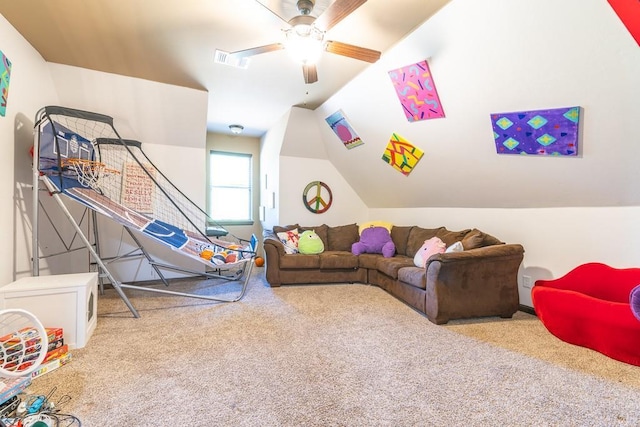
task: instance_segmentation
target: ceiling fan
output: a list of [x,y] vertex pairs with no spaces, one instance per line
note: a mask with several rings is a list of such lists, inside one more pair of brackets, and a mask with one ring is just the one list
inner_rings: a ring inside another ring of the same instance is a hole
[[302,63],[303,73],[306,85],[319,81],[315,62],[323,51],[372,63],[376,62],[380,58],[381,52],[366,48],[331,40],[325,40],[325,36],[328,31],[368,0],[336,0],[315,18],[312,13],[317,0],[296,0],[296,6],[298,14],[287,21],[275,11],[268,7],[264,3],[257,0],[265,7],[288,24],[290,28],[284,30],[286,38],[284,43],[275,43],[228,53],[227,63],[241,63],[251,56],[286,49],[298,62]]

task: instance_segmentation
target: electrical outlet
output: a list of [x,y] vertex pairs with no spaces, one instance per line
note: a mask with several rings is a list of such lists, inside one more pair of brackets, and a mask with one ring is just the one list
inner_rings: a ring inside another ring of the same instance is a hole
[[526,288],[531,288],[532,286],[532,280],[531,276],[523,275],[523,287]]

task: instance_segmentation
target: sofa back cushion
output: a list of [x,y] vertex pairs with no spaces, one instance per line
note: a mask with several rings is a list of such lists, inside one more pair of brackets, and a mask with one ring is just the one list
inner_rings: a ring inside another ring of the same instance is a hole
[[350,252],[353,243],[357,242],[359,239],[358,225],[354,223],[348,225],[329,227],[327,232],[328,240],[328,245],[327,250],[332,251],[345,251]]
[[413,258],[418,250],[421,248],[425,241],[437,236],[437,233],[444,229],[444,227],[440,227],[435,229],[427,229],[420,227],[416,226],[411,229],[409,235],[406,248],[406,256]]
[[294,225],[281,226],[277,226],[277,225],[273,227],[273,233],[277,234],[278,233],[289,231],[291,230],[300,228],[301,227],[297,224],[292,224]]
[[443,227],[438,232],[436,235],[438,237],[444,242],[447,247],[452,245],[457,242],[461,241],[472,229],[468,229],[460,231],[450,231]]
[[503,244],[505,243],[496,238],[479,230],[474,228],[467,233],[461,240],[463,246],[465,250],[467,250],[494,245]]
[[396,253],[402,255],[406,255],[407,244],[410,232],[413,226],[396,226],[394,225],[391,229],[391,237],[395,245],[396,249]]

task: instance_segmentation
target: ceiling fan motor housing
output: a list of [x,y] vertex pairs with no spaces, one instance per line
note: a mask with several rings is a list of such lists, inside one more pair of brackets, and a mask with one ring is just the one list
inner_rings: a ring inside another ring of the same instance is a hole
[[297,8],[299,12],[303,15],[308,15],[312,12],[314,5],[314,1],[312,0],[298,0],[297,3]]

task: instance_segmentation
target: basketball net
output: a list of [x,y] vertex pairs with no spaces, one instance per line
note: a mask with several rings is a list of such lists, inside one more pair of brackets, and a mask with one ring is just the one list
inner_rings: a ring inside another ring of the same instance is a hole
[[118,175],[121,173],[115,169],[107,168],[105,164],[101,162],[77,158],[64,159],[62,163],[63,167],[67,167],[76,172],[78,182],[85,187],[89,187],[97,191],[100,190],[103,179],[114,175]]

